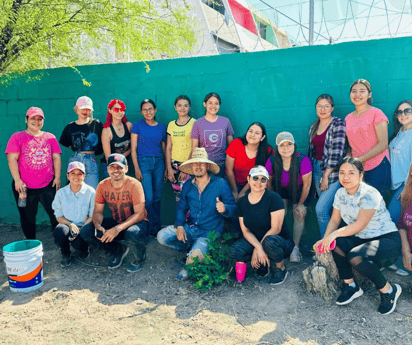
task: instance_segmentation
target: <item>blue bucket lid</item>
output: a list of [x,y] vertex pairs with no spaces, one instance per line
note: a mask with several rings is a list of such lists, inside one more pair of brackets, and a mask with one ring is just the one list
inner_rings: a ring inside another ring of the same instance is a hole
[[23,251],[33,249],[37,247],[42,245],[42,242],[38,240],[21,240],[23,241],[18,241],[10,243],[4,246],[3,249],[4,252],[8,252],[10,253]]

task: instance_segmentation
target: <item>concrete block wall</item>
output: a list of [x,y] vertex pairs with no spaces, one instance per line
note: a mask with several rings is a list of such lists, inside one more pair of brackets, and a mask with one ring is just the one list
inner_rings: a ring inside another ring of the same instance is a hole
[[[174,99],[181,94],[187,94],[192,100],[192,114],[196,119],[204,115],[203,97],[210,92],[218,92],[222,98],[221,115],[229,117],[234,128],[236,137],[243,135],[251,122],[260,121],[267,126],[269,142],[273,145],[277,133],[286,129],[295,135],[299,149],[306,153],[308,142],[308,128],[316,117],[314,103],[319,94],[330,93],[335,99],[335,115],[342,118],[354,109],[349,98],[349,87],[355,79],[364,78],[370,81],[372,86],[374,105],[382,109],[390,120],[390,135],[392,131],[392,113],[397,103],[404,99],[412,99],[412,37],[402,38],[344,43],[336,45],[301,47],[273,51],[149,62],[150,70],[148,74],[143,63],[131,63],[78,67],[81,73],[93,86],[84,86],[80,76],[73,69],[67,68],[48,70],[41,80],[29,83],[18,81],[11,87],[0,90],[0,150],[4,151],[9,137],[16,131],[25,129],[24,116],[29,106],[39,106],[44,109],[46,118],[43,130],[53,132],[58,139],[65,125],[77,118],[72,109],[78,96],[87,95],[93,99],[95,106],[94,116],[104,122],[109,101],[114,98],[122,99],[127,105],[126,115],[131,122],[142,119],[138,106],[144,98],[152,98],[158,106],[157,119],[165,125],[177,117],[173,107]],[[0,197],[0,221],[18,223],[17,211],[10,188],[11,178],[5,155],[0,164],[0,174],[3,186]],[[174,203],[170,185],[165,185],[163,200],[163,225],[174,221]],[[63,170],[71,152],[63,147]],[[42,212],[39,219],[45,219]]]

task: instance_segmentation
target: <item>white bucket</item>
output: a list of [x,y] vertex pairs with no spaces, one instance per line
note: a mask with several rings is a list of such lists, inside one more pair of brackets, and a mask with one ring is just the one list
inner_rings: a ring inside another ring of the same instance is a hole
[[39,288],[43,285],[43,264],[42,255],[43,257],[42,243],[37,240],[25,240],[9,243],[3,247],[4,262],[5,262],[11,291],[18,292],[27,292],[35,290]]

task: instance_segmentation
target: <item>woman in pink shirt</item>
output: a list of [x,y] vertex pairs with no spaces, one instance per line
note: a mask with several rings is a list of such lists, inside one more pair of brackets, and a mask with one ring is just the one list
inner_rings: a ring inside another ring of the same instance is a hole
[[58,224],[52,208],[52,204],[56,191],[60,188],[61,160],[61,150],[56,138],[53,134],[41,131],[44,124],[44,114],[41,108],[31,107],[27,112],[25,122],[26,120],[27,127],[25,131],[17,132],[12,135],[8,142],[5,153],[7,154],[8,164],[13,178],[12,187],[13,192],[17,205],[19,197],[26,197],[26,206],[18,207],[22,229],[24,234],[27,239],[36,239],[36,218],[39,200],[51,220],[52,231]]
[[364,79],[359,79],[354,82],[350,89],[350,98],[356,109],[345,117],[346,127],[346,132],[352,152],[352,156],[358,158],[364,165],[365,171],[363,181],[376,188],[384,197],[389,190],[391,179],[388,145],[388,119],[384,113],[379,109],[372,106],[372,93],[370,83]]

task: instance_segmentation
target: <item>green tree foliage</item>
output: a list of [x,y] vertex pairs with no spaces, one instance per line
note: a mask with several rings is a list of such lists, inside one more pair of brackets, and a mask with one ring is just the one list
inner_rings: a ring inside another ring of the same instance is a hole
[[183,0],[1,0],[0,5],[0,76],[9,75],[13,73],[21,74],[34,69],[91,64],[96,62],[95,55],[97,50],[100,55],[110,47],[115,47],[118,53],[126,55],[133,61],[147,61],[164,57],[174,57],[192,48],[195,42],[195,37],[192,23],[188,16],[188,8]]

